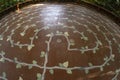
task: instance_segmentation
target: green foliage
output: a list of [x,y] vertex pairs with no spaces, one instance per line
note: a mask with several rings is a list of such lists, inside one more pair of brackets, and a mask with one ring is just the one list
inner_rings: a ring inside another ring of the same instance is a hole
[[81,1],[86,1],[94,3],[107,9],[113,12],[119,16],[120,16],[120,0],[83,0]]
[[3,10],[16,4],[19,2],[22,2],[26,0],[0,0],[0,11],[2,11]]

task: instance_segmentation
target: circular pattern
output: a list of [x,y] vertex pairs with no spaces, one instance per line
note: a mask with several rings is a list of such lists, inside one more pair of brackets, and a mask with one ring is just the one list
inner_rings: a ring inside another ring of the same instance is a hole
[[12,12],[4,18],[0,20],[0,79],[5,80],[119,80],[120,78],[120,64],[119,66],[120,60],[120,26],[118,25],[107,16],[87,7],[74,4],[34,4],[21,9],[21,13]]

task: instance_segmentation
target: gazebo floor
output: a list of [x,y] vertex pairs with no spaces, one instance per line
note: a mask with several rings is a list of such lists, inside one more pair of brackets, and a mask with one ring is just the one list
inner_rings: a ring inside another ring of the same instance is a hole
[[73,4],[51,4],[47,3],[45,4],[38,4],[30,5],[21,9],[20,12],[12,12],[0,20],[0,80],[120,80],[120,43],[120,26],[115,23],[114,21],[104,14],[102,14],[95,10],[81,5]]

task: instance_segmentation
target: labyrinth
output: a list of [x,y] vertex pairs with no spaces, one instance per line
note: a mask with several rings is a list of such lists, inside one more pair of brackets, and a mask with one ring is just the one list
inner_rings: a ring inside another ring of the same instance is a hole
[[60,4],[54,3],[52,4],[46,3],[42,4],[33,4],[25,7],[21,9],[20,13],[12,12],[0,20],[0,80],[120,80],[120,26],[108,16],[99,12],[94,9],[81,5],[69,3],[64,4]]

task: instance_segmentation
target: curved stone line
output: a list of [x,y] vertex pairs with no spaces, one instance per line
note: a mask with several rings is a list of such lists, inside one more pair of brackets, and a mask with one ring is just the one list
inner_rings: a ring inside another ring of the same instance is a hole
[[8,79],[1,76],[0,75],[0,79],[4,80],[8,80]]
[[[49,40],[48,41],[46,41],[46,44],[47,44],[47,50],[46,50],[46,54],[45,54],[45,61],[44,61],[44,66],[41,66],[37,64],[29,64],[24,62],[19,62],[19,61],[17,61],[7,58],[3,54],[0,54],[1,57],[1,59],[5,60],[5,61],[12,62],[17,64],[21,64],[22,66],[28,66],[29,67],[29,66],[32,66],[32,67],[37,67],[41,69],[43,69],[43,73],[42,73],[42,80],[44,80],[46,71],[48,69],[49,71],[50,69],[61,69],[61,70],[67,70],[67,69],[70,69],[70,70],[91,70],[91,69],[100,68],[102,71],[104,66],[106,66],[108,62],[109,63],[115,57],[113,53],[112,45],[113,43],[111,42],[111,40],[109,40],[109,38],[107,37],[107,33],[103,32],[102,30],[99,29],[99,27],[97,25],[94,24],[96,22],[95,19],[92,19],[92,17],[91,16],[86,16],[88,17],[94,21],[91,22],[85,19],[84,19],[84,14],[82,15],[83,16],[83,18],[78,17],[76,15],[72,15],[73,17],[81,19],[81,20],[85,20],[86,21],[86,23],[90,23],[90,24],[95,25],[94,28],[96,28],[98,31],[101,32],[101,34],[103,34],[104,37],[105,37],[105,39],[107,42],[109,46],[108,47],[110,51],[110,55],[109,55],[109,58],[103,64],[100,65],[97,65],[97,66],[92,66],[92,67],[68,67],[69,68],[59,67],[59,66],[49,67],[47,66],[47,63],[48,63],[49,50],[50,51],[50,43],[51,43],[52,39],[54,36],[64,36],[66,39],[68,44],[68,46],[67,46],[68,51],[77,51],[77,50],[82,52],[83,50],[78,48],[70,48],[72,46],[70,45],[70,41],[69,39],[68,36],[62,33],[62,34],[58,34],[56,33],[56,34],[54,34],[52,32],[50,33]],[[42,30],[48,30],[49,29],[49,27],[43,27],[44,28],[36,29],[36,30],[34,30],[35,31],[34,36],[30,37],[30,40],[32,40],[30,41],[30,44],[21,44],[21,43],[17,43],[17,42],[15,43],[14,40],[12,39],[12,36],[14,35],[15,30],[19,29],[23,23],[23,24],[30,21],[31,20],[35,18],[38,17],[36,16],[36,17],[32,17],[32,18],[30,18],[30,20],[28,20],[25,22],[23,21],[21,24],[18,24],[16,28],[11,31],[11,34],[8,36],[8,40],[7,41],[10,41],[10,43],[12,45],[12,48],[13,46],[18,46],[21,48],[24,46],[28,47],[28,51],[32,49],[32,47],[34,47],[34,44],[33,43],[36,38],[39,32]],[[85,49],[84,51],[90,51],[90,50],[98,49],[99,46],[101,46],[102,43],[101,44],[99,39],[97,35],[93,30],[88,27],[88,25],[79,22],[79,21],[76,20],[70,21],[69,22],[73,22],[79,25],[83,25],[89,33],[92,33],[94,36],[96,40],[96,46],[94,48],[91,48],[91,49]],[[119,42],[117,40],[114,34],[108,30],[111,28],[112,25],[111,23],[105,23],[106,26],[103,25],[103,26],[101,25],[103,28],[110,33],[110,36],[112,36],[114,38],[115,43],[117,44],[117,46],[119,46],[120,47]],[[63,28],[68,28],[68,29],[72,29],[74,33],[74,31],[77,31],[77,33],[79,33],[82,37],[85,37],[85,35],[78,31],[77,30],[76,27],[73,26],[72,27],[64,26],[64,24],[62,23],[57,24],[63,26]],[[116,80],[119,75],[120,71],[119,69],[118,70],[116,68],[117,72],[116,71],[114,73],[116,73],[116,75],[113,78],[112,80]],[[37,13],[37,10],[36,9],[34,11],[36,10],[36,12],[33,13],[33,14],[29,14],[29,15],[25,16],[26,18]],[[9,25],[7,28],[4,32],[2,32],[2,35],[7,32],[10,27]],[[120,32],[119,30],[116,29],[114,30],[114,29],[111,29],[114,33]],[[23,30],[23,35],[24,35],[24,33],[27,31],[28,28],[26,28],[25,30]],[[5,24],[5,26],[3,26],[0,28],[1,29],[7,26],[8,23]],[[101,18],[104,19],[104,21],[111,22],[107,20],[107,19]],[[64,20],[67,20],[67,18],[60,18]],[[20,20],[16,21],[16,23],[21,21]],[[93,14],[96,15],[95,17],[97,17],[98,14]],[[101,21],[102,24],[104,22],[99,19]],[[0,77],[2,79],[3,78],[5,79],[4,77]],[[102,17],[101,15],[98,16]],[[82,12],[85,12],[85,11],[82,11]],[[27,13],[30,13],[30,12],[27,12]],[[22,15],[18,17],[21,17]],[[12,23],[12,26],[14,23]],[[92,22],[94,22],[93,24]],[[100,22],[98,22],[99,24]],[[2,24],[0,24],[1,26]],[[5,19],[6,22],[6,19]],[[32,25],[35,26],[35,25]],[[39,8],[38,9],[39,10]],[[71,12],[71,11],[70,11]],[[42,15],[41,15],[42,16]],[[36,22],[37,23],[37,22]],[[109,27],[110,26],[110,27]],[[108,28],[108,29],[107,29]]]
[[[83,68],[86,70],[87,69],[88,70],[96,68],[101,68],[105,66],[106,64],[106,63],[110,61],[112,57],[111,57],[105,62],[103,62],[105,63],[99,66],[95,66]],[[46,53],[45,58],[44,67],[43,68],[44,70],[42,74],[42,80],[44,80],[45,73],[46,71],[46,67],[48,60],[47,61],[48,57],[48,53]],[[47,52],[49,52],[50,48],[50,43],[54,35],[55,34],[51,34],[49,41],[47,42],[48,48],[47,47]],[[6,58],[2,55],[3,60],[4,58],[9,61],[12,62],[14,61],[11,60]],[[66,37],[68,36],[63,35],[61,35]],[[81,68],[79,67],[78,67],[79,69]],[[68,39],[69,38],[67,38],[67,39]],[[68,43],[69,43],[69,42],[68,41]],[[111,53],[111,55],[112,55],[112,54]],[[19,62],[18,61],[18,63],[19,63]],[[25,63],[24,64],[25,66]],[[27,65],[28,65],[28,64],[27,63]]]

